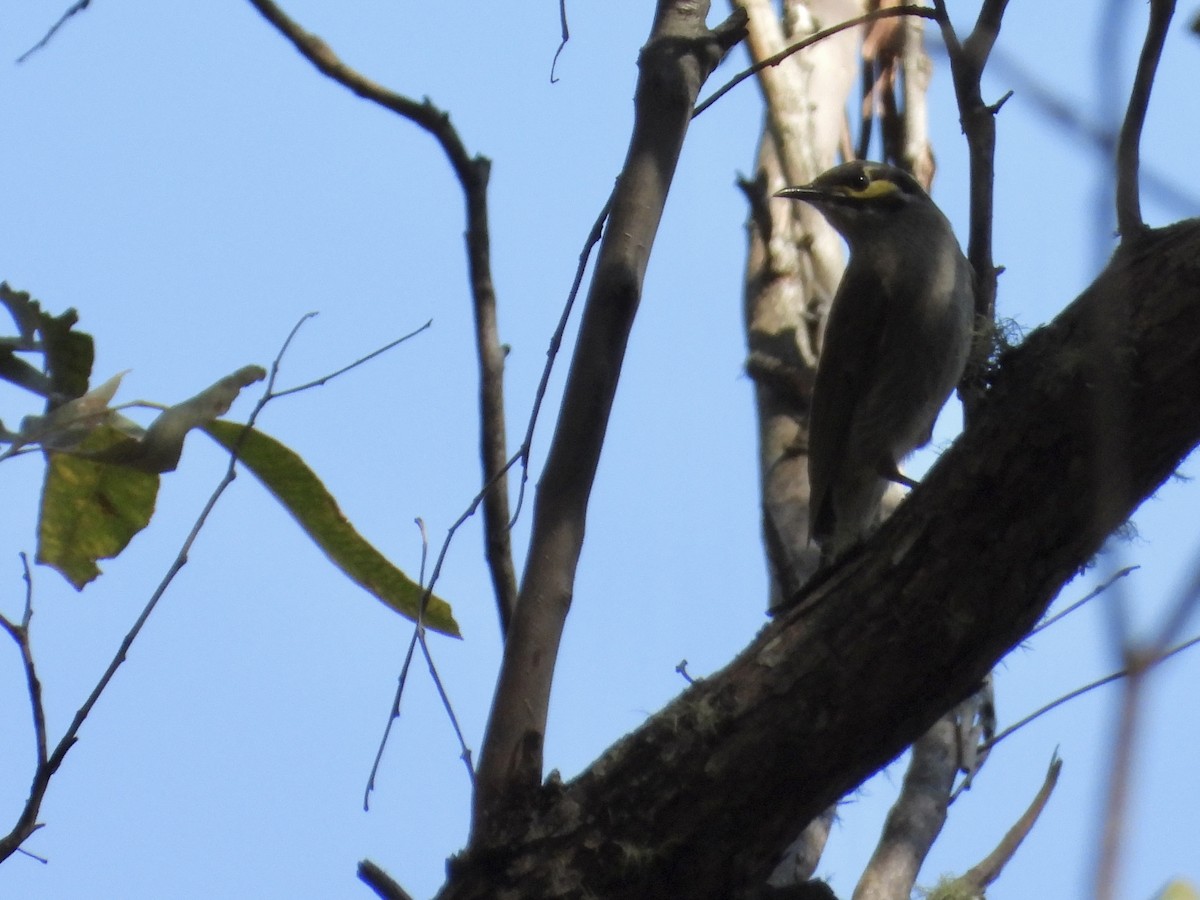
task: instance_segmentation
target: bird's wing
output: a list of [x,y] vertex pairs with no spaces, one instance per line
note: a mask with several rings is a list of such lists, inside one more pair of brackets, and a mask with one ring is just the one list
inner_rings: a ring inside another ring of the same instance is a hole
[[833,529],[831,486],[847,456],[849,436],[856,412],[856,405],[874,383],[885,321],[885,289],[871,266],[855,267],[852,260],[844,275],[832,304],[826,328],[813,391],[809,425],[810,534],[818,538],[827,536]]

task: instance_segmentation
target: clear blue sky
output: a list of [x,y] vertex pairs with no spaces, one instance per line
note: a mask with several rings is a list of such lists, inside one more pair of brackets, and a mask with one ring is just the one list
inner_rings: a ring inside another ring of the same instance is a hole
[[[268,363],[299,316],[318,309],[284,364],[285,385],[322,375],[433,318],[433,330],[344,379],[269,407],[261,426],[306,456],[365,535],[412,573],[419,564],[418,515],[438,541],[477,489],[475,373],[463,259],[461,195],[440,152],[425,134],[319,76],[244,2],[185,4],[99,0],[26,65],[11,65],[64,10],[67,0],[37,0],[0,9],[0,276],[57,311],[73,305],[97,341],[96,380],[131,368],[120,398],[176,402],[246,363]],[[233,486],[54,781],[28,849],[50,864],[16,856],[0,867],[0,896],[28,898],[368,897],[353,871],[363,856],[381,863],[416,897],[432,894],[465,836],[469,789],[453,736],[423,670],[411,682],[368,815],[360,810],[363,787],[388,709],[410,626],[338,574],[249,475]],[[751,386],[742,374],[741,294],[745,209],[733,178],[751,170],[761,108],[754,84],[743,85],[693,125],[658,239],[590,510],[589,530],[554,694],[546,761],[569,777],[684,687],[673,667],[684,657],[698,676],[723,666],[765,621]],[[637,50],[648,32],[650,9],[571,4],[572,39],[548,83],[559,26],[555,4],[335,4],[290,0],[287,10],[371,78],[449,110],[469,149],[492,157],[492,239],[514,444],[519,436],[581,245],[625,154]],[[1068,705],[1000,745],[972,792],[959,802],[922,879],[970,867],[989,851],[1031,798],[1056,747],[1066,763],[1056,795],[992,897],[1087,897],[1117,693],[1108,688]],[[1051,319],[1093,276],[1112,244],[1096,198],[1108,182],[1106,162],[1019,91],[999,116],[996,259],[1005,266],[998,309],[1028,328]],[[34,639],[53,737],[60,734],[168,564],[226,461],[218,448],[193,435],[178,473],[165,478],[155,523],[81,595],[48,570],[35,571]],[[1173,874],[1200,881],[1196,701],[1200,658],[1189,654],[1155,675],[1143,724],[1121,897],[1147,898]],[[1092,4],[1012,4],[999,49],[1089,122],[1112,111],[1097,74],[1129,83],[1146,6],[1127,2],[1122,46],[1098,65]],[[463,626],[465,641],[432,641],[471,748],[478,752],[499,653],[495,615],[474,521],[457,538],[439,586]],[[1200,129],[1191,110],[1200,43],[1183,29],[1184,8],[1168,43],[1143,146],[1143,164],[1185,192],[1175,199],[1147,193],[1146,216],[1156,225],[1200,212],[1192,173]],[[1011,654],[998,671],[1002,725],[1115,667],[1104,608],[1097,603]],[[1138,538],[1118,548],[1117,561],[1142,565],[1124,592],[1139,627],[1152,624],[1197,555],[1197,486],[1176,480],[1137,513]],[[5,832],[26,796],[33,748],[16,651],[0,641],[0,814]],[[0,526],[0,609],[15,616],[23,593],[17,551],[32,551],[41,463],[33,456],[7,461],[0,473],[7,511]],[[895,764],[845,806],[821,871],[848,896],[903,771]],[[964,236],[966,168],[948,74],[938,59],[931,100],[940,168],[934,194]],[[35,404],[5,389],[0,416],[11,428]],[[1067,587],[1064,602],[1084,594],[1100,569]],[[991,99],[1013,84],[1000,73],[984,82]],[[552,426],[553,401],[536,440],[543,452]],[[711,84],[746,64],[740,49]],[[955,408],[938,429],[943,444],[953,436]]]

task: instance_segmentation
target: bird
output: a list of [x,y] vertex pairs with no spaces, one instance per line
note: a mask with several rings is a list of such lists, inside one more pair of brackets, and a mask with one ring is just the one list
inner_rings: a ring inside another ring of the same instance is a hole
[[914,177],[896,166],[870,161],[849,161],[828,170],[808,184],[779,190],[776,196],[811,204],[841,235],[849,247],[849,259],[828,314],[809,407],[808,468],[810,486],[809,535],[820,546],[823,565],[838,559],[872,532],[879,522],[881,501],[890,481],[915,486],[898,468],[906,456],[930,441],[935,420],[963,373],[969,355],[974,323],[974,275],[946,217]]

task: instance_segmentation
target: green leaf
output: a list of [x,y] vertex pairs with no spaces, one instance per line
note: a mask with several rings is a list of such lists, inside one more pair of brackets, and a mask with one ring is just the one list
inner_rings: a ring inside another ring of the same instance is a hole
[[[411,619],[416,620],[423,589],[392,564],[352,527],[320,480],[296,453],[269,436],[238,423],[216,420],[201,428],[228,450],[237,449],[238,458],[275,496],[334,564],[355,582],[393,609]],[[460,633],[447,602],[431,595],[422,619],[428,627],[457,638]]]
[[[100,573],[96,560],[111,558],[120,553],[135,534],[147,525],[154,511],[159,482],[157,475],[100,462],[65,453],[51,453],[43,487],[38,539],[37,561],[55,568],[79,591]],[[92,432],[79,446],[80,451],[100,451],[127,438],[117,429],[104,425]]]
[[[5,376],[17,384],[39,394],[70,399],[86,393],[94,359],[94,344],[91,335],[73,330],[79,316],[72,308],[58,316],[52,316],[42,310],[38,301],[31,298],[28,292],[15,291],[6,283],[0,283],[0,303],[9,310],[19,330],[17,347],[0,349],[0,356],[4,357]],[[42,353],[49,379],[41,380],[31,377],[28,365],[21,366],[12,355],[12,349]]]

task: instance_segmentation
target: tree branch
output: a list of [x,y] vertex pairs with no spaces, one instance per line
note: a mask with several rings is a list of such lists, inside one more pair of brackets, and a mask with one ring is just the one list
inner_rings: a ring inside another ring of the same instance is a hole
[[1125,117],[1118,140],[1116,166],[1117,183],[1116,196],[1116,211],[1119,233],[1125,238],[1134,237],[1145,228],[1141,215],[1139,179],[1139,152],[1140,140],[1155,76],[1167,32],[1175,7],[1175,0],[1151,0],[1148,27]]
[[76,0],[60,17],[55,23],[39,41],[16,60],[18,64],[23,63],[38,51],[45,47],[54,37],[57,33],[71,18],[87,9],[92,0]]
[[995,116],[1007,96],[991,106],[983,102],[980,86],[982,73],[999,32],[1007,0],[985,0],[971,34],[960,44],[946,9],[945,0],[933,0],[949,59],[962,126],[968,145],[970,180],[970,227],[967,256],[975,272],[977,337],[960,393],[968,421],[982,398],[984,370],[991,350],[991,326],[994,321],[998,274],[992,255],[994,190]]
[[412,900],[411,896],[380,867],[369,860],[363,860],[358,867],[358,878],[373,889],[381,900]]
[[575,570],[583,540],[586,510],[627,342],[640,299],[645,269],[695,100],[702,83],[728,49],[744,34],[744,18],[735,17],[713,32],[704,25],[709,3],[660,0],[649,39],[640,55],[633,131],[627,158],[613,195],[609,224],[602,239],[557,424],[536,498],[528,558],[480,759],[471,843],[491,843],[499,819],[539,784],[542,771],[542,749],[551,682],[563,626],[572,598]]
[[491,487],[484,500],[485,551],[495,591],[502,632],[507,632],[516,600],[516,579],[509,531],[508,460],[503,394],[503,373],[505,353],[499,339],[494,286],[490,268],[490,241],[488,221],[487,189],[491,163],[486,157],[469,155],[448,114],[426,99],[420,103],[374,82],[344,63],[320,37],[304,30],[271,0],[248,0],[318,71],[360,96],[407,119],[430,133],[442,148],[463,190],[466,206],[466,239],[469,277],[472,294],[477,355],[479,366],[481,433],[482,483]]
[[854,892],[854,900],[894,900],[911,896],[921,865],[945,823],[950,794],[959,765],[957,749],[957,717],[952,712],[942,718],[913,744],[911,761],[898,799],[889,811],[879,843]]
[[[922,6],[906,5],[876,10],[841,22],[812,34],[764,58],[757,60],[753,65],[737,74],[696,107],[693,113],[693,118],[698,116],[740,83],[768,68],[775,67],[794,54],[839,33],[884,19],[902,17],[936,18],[936,12]],[[739,3],[738,5],[749,10],[753,3]]]
[[1027,809],[988,856],[956,881],[962,893],[946,892],[946,896],[984,896],[985,889],[996,881],[1005,865],[1010,861],[1023,841],[1029,834],[1052,794],[1062,767],[1062,762],[1056,755],[1051,762],[1041,787]]
[[[651,896],[726,898],[764,880],[799,822],[808,821],[893,758],[964,697],[1035,625],[1058,590],[1088,562],[1110,532],[1166,480],[1200,439],[1200,220],[1155,231],[1120,251],[1099,278],[1055,320],[1002,358],[980,413],[904,503],[867,543],[768,627],[727,668],[695,685],[611,749],[571,784],[546,786],[526,820],[512,821],[506,842],[474,847],[454,864],[442,900],[502,895],[508,889],[530,896],[560,896],[571,887],[614,900]],[[1095,369],[1117,367],[1125,405],[1124,472],[1111,488],[1095,464]],[[1097,322],[1120,321],[1119,346],[1097,346],[1113,334]],[[1111,495],[1104,504],[1089,502],[1102,490]]]

